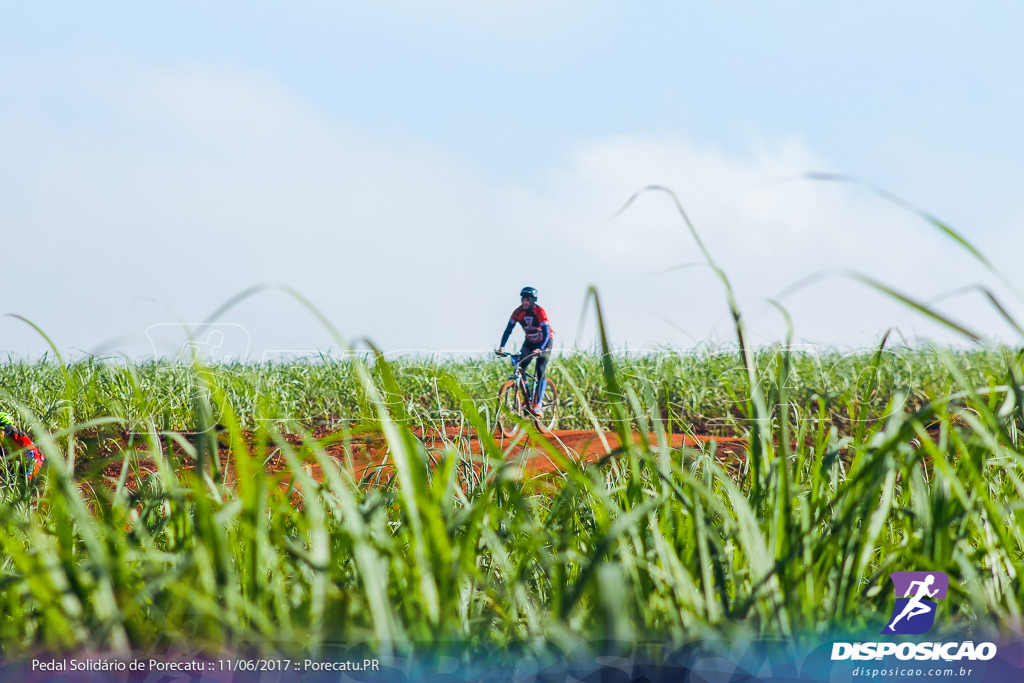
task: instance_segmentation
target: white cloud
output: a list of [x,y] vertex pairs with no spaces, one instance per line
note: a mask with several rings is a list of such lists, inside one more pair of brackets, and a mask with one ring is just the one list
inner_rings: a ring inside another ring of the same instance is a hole
[[[192,66],[175,69],[139,69],[101,85],[90,83],[93,99],[114,114],[101,125],[82,127],[0,113],[0,123],[11,133],[1,145],[0,176],[12,189],[0,205],[0,220],[16,229],[22,251],[39,256],[43,279],[4,306],[38,321],[63,348],[92,349],[106,339],[126,335],[147,349],[144,330],[154,323],[200,320],[241,289],[259,282],[286,282],[310,298],[349,339],[368,334],[388,349],[483,349],[495,345],[520,285],[538,286],[564,344],[573,342],[587,285],[598,284],[609,316],[613,340],[635,347],[663,342],[685,346],[710,338],[729,342],[732,337],[721,287],[707,268],[668,269],[703,259],[667,196],[647,193],[619,217],[611,217],[636,190],[653,183],[675,190],[716,260],[725,269],[761,342],[782,338],[781,317],[763,303],[806,275],[822,270],[857,269],[922,299],[985,277],[962,253],[919,219],[854,186],[774,181],[830,166],[799,140],[757,144],[743,157],[676,138],[618,137],[584,144],[562,167],[512,186],[495,184],[444,151],[416,141],[371,139],[342,121],[327,117],[262,75]],[[865,344],[891,324],[931,334],[935,329],[882,296],[833,276],[801,290],[784,301],[795,317],[797,337],[828,343]],[[263,293],[239,305],[222,320],[247,326],[255,353],[263,349],[327,347],[332,341],[310,314],[281,293]],[[43,346],[23,324],[5,318],[0,331],[13,351],[41,353]],[[976,300],[960,298],[944,306],[987,330],[999,328]],[[998,249],[1020,248],[1020,238],[1001,236]]]
[[[789,295],[783,303],[794,315],[797,337],[829,343],[867,343],[893,324],[906,334],[951,338],[905,307],[841,274],[853,270],[878,280],[918,300],[927,301],[940,293],[979,282],[996,283],[968,254],[926,222],[858,186],[812,182],[796,179],[809,171],[830,171],[829,164],[796,140],[756,147],[748,157],[734,157],[680,140],[623,137],[589,144],[548,185],[549,190],[530,211],[549,217],[548,232],[560,235],[563,241],[550,240],[553,247],[593,265],[589,278],[608,283],[609,292],[620,295],[617,337],[640,341],[651,338],[650,315],[632,308],[628,301],[641,301],[701,340],[716,331],[724,339],[731,335],[720,286],[708,269],[686,269],[675,274],[658,275],[673,266],[704,260],[668,196],[649,192],[615,220],[606,219],[636,189],[653,183],[675,191],[716,262],[724,269],[761,340],[778,339],[785,333],[780,317],[766,302],[807,276],[823,270],[831,274]],[[946,301],[939,309],[953,318],[974,324],[981,333],[1009,333],[979,297]],[[1022,241],[1004,235],[998,246]],[[1014,302],[1001,287],[1006,303]]]

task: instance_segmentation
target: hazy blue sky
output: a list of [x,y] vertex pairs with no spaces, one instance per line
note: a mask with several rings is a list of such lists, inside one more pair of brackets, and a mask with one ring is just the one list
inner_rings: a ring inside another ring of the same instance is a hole
[[[17,313],[39,324],[64,352],[148,352],[175,353],[179,323],[201,322],[239,291],[261,283],[285,283],[305,295],[350,341],[367,335],[386,349],[473,352],[494,348],[522,285],[538,287],[563,345],[592,343],[593,327],[583,319],[587,286],[599,287],[614,343],[638,349],[666,343],[682,348],[733,340],[722,289],[706,266],[675,268],[702,260],[667,196],[646,193],[624,214],[615,213],[639,189],[654,183],[673,188],[735,287],[756,339],[765,343],[785,336],[783,319],[768,301],[815,272],[830,274],[784,297],[798,340],[857,347],[896,325],[905,338],[954,339],[914,313],[840,274],[847,268],[866,273],[995,338],[1020,342],[977,292],[954,293],[982,282],[1024,320],[1022,299],[926,222],[857,186],[792,180],[805,172],[845,173],[877,184],[946,221],[984,252],[1020,291],[1024,212],[1022,44],[1023,5],[1009,2],[627,2],[592,0],[297,2],[47,3],[0,2],[0,219],[6,263],[1,312]],[[220,316],[223,350],[247,345],[250,357],[333,346],[329,333],[303,307],[279,291],[264,291]],[[0,317],[2,350],[37,356],[47,347],[20,319]]]

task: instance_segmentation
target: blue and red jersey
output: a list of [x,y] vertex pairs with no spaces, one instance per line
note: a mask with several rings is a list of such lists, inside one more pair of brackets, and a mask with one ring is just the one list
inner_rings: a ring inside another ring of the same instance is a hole
[[547,348],[555,334],[550,325],[546,311],[541,307],[535,305],[524,311],[520,306],[514,310],[502,338],[500,346],[504,346],[516,324],[520,324],[524,330],[527,345],[539,348]]

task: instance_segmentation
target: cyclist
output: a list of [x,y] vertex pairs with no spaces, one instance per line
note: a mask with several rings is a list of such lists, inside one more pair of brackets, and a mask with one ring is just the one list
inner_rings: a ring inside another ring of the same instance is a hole
[[525,371],[532,359],[536,358],[536,387],[533,399],[532,412],[540,417],[543,398],[547,383],[546,374],[546,367],[550,356],[554,332],[551,328],[546,311],[537,305],[537,290],[532,287],[525,287],[520,291],[521,305],[513,311],[502,337],[497,353],[502,354],[513,329],[517,323],[522,325],[526,337],[520,352],[519,366]]
[[27,481],[31,481],[39,472],[45,459],[41,452],[27,435],[15,429],[12,417],[7,413],[0,410],[0,429],[2,429],[2,436],[0,436],[0,452],[5,458],[14,449],[26,449],[24,456],[28,463]]

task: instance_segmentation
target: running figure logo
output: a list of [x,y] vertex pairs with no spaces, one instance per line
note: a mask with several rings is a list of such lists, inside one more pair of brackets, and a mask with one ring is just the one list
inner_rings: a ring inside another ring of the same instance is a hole
[[891,619],[881,633],[892,634],[918,635],[925,633],[933,626],[938,605],[937,600],[944,600],[947,594],[949,581],[948,576],[942,572],[912,572],[894,572],[889,575],[895,587],[896,600]]

